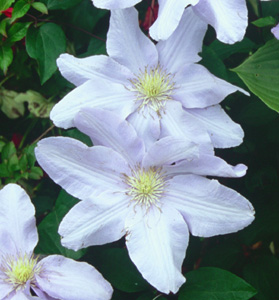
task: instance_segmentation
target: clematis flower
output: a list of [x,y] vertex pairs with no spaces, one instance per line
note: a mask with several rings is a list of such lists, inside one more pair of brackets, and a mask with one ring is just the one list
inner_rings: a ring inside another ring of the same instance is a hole
[[243,132],[240,126],[232,121],[219,104],[227,95],[237,91],[246,92],[229,83],[214,76],[204,67],[195,63],[201,59],[198,55],[202,47],[202,42],[206,31],[207,25],[196,16],[191,8],[185,10],[180,23],[173,35],[166,41],[161,41],[156,45],[141,32],[138,23],[138,14],[134,7],[122,10],[115,10],[111,12],[110,27],[108,32],[107,45],[108,56],[100,55],[79,59],[67,54],[61,55],[57,62],[62,75],[78,87],[65,96],[52,110],[50,116],[56,126],[67,128],[74,126],[74,117],[82,107],[96,107],[113,111],[133,125],[140,137],[145,139],[147,148],[157,140],[166,136],[182,136],[186,139],[201,145],[201,155],[213,155],[213,146],[223,148],[237,146],[242,142]]
[[155,142],[147,151],[144,140],[139,137],[131,124],[108,110],[89,108],[80,110],[75,119],[75,124],[79,130],[90,136],[95,146],[89,147],[79,141],[64,137],[52,137],[41,140],[35,150],[36,157],[40,165],[56,183],[60,185],[69,193],[82,200],[69,211],[60,224],[59,233],[62,237],[61,242],[65,247],[76,250],[93,245],[100,245],[116,241],[125,235],[127,248],[131,259],[146,280],[162,293],[176,292],[185,281],[181,269],[189,239],[189,230],[194,236],[206,237],[238,231],[253,222],[253,206],[238,193],[220,184],[215,180],[210,180],[202,176],[213,172],[217,173],[226,166],[210,161],[201,165],[196,158],[198,154],[196,145],[181,138],[168,136]]
[[[221,42],[232,44],[243,39],[248,23],[248,12],[245,0],[164,0],[158,0],[159,4],[159,14],[157,20],[150,29],[150,34],[153,39],[157,40],[167,40],[174,31],[178,25],[185,9],[188,5],[192,6],[194,13],[207,23],[214,27],[218,38]],[[93,0],[94,5],[97,7],[107,9],[121,9],[130,7],[140,2],[140,0]]]
[[[88,300],[107,300],[111,298],[112,292],[112,287],[102,276],[98,271],[88,264],[83,262],[77,262],[59,255],[52,255],[41,259],[32,253],[38,241],[38,235],[34,216],[35,212],[34,207],[25,191],[19,186],[15,184],[7,184],[0,192],[0,241],[1,245],[0,254],[0,299],[19,300],[35,299],[50,300],[56,299],[67,300],[81,299]],[[31,296],[31,290],[35,293],[38,297]]]
[[276,39],[279,40],[279,24],[276,25],[276,26],[271,29],[271,31]]

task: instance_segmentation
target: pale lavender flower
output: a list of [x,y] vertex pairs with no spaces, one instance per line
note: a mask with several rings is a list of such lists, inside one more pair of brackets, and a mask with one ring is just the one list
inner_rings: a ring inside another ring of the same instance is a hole
[[[0,300],[22,300],[33,299],[52,300],[56,299],[65,300],[107,300],[111,298],[112,292],[112,287],[102,276],[98,271],[88,264],[83,262],[77,262],[71,259],[58,255],[51,255],[40,260],[40,257],[32,253],[38,241],[38,236],[34,214],[35,212],[34,207],[25,191],[19,186],[15,184],[7,184],[0,192],[0,242],[1,246],[0,251]],[[31,290],[36,294],[39,298],[31,296]]]
[[[243,39],[248,23],[248,13],[245,0],[165,0],[158,0],[159,4],[159,10],[157,19],[150,29],[150,34],[153,39],[158,40],[164,40],[170,37],[170,36],[178,26],[186,6],[190,5],[193,7],[194,13],[207,23],[214,27],[218,38],[221,42],[232,44]],[[96,7],[108,9],[121,9],[133,6],[142,0],[93,0],[93,2]]]
[[110,56],[98,55],[86,58],[79,59],[67,54],[61,55],[57,62],[62,75],[77,86],[74,90],[64,97],[51,111],[50,117],[57,126],[67,128],[74,126],[74,117],[82,107],[98,107],[113,111],[133,125],[139,136],[145,139],[147,148],[160,138],[167,136],[180,136],[201,146],[201,155],[210,156],[214,154],[213,147],[224,148],[237,146],[241,143],[244,135],[240,126],[232,121],[219,104],[227,95],[236,91],[246,92],[229,83],[214,76],[204,67],[195,63],[200,60],[198,53],[202,48],[202,43],[207,25],[194,14],[191,8],[186,10],[178,27],[168,40],[159,42],[156,46],[139,29],[137,12],[133,7],[122,10],[112,10],[107,41],[107,51]]
[[114,113],[107,110],[92,108],[84,108],[76,115],[75,124],[78,129],[90,136],[95,146],[89,147],[79,141],[64,137],[52,137],[41,140],[35,150],[38,162],[53,180],[60,185],[69,193],[82,200],[69,211],[60,224],[59,233],[62,237],[62,244],[68,248],[76,250],[93,245],[100,245],[113,242],[125,236],[127,248],[131,259],[146,280],[158,290],[165,293],[176,293],[185,280],[181,273],[181,268],[188,243],[189,231],[195,236],[206,237],[238,231],[251,223],[255,217],[252,205],[238,193],[220,184],[215,180],[210,180],[200,175],[227,173],[234,173],[226,164],[210,160],[200,163],[197,158],[198,150],[196,145],[181,138],[168,136],[155,142],[147,150],[144,139],[139,138],[132,125]]
[[276,25],[276,26],[271,29],[271,31],[276,39],[279,40],[279,24]]

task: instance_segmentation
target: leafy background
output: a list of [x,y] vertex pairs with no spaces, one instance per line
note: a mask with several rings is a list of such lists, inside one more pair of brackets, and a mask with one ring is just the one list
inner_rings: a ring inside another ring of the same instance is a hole
[[[279,300],[279,186],[278,182],[279,160],[279,41],[275,40],[270,30],[279,20],[279,1],[261,2],[257,0],[247,0],[250,21],[245,38],[240,42],[233,45],[226,45],[216,40],[214,30],[210,27],[205,38],[201,63],[217,76],[250,91],[250,98],[238,92],[226,98],[222,105],[233,120],[241,124],[245,132],[244,143],[235,149],[216,150],[216,154],[222,157],[232,164],[243,163],[249,167],[247,175],[240,179],[220,179],[222,183],[238,191],[252,202],[256,211],[256,218],[252,225],[240,232],[206,239],[191,237],[182,273],[186,275],[187,281],[176,295],[162,295],[145,281],[130,260],[123,239],[115,243],[102,246],[92,247],[75,252],[62,247],[56,230],[62,218],[77,201],[52,182],[36,163],[34,152],[35,143],[44,136],[70,136],[89,144],[90,140],[76,129],[64,130],[54,127],[48,117],[52,106],[74,87],[61,76],[56,67],[56,58],[62,53],[67,52],[79,57],[106,53],[105,44],[110,12],[95,8],[90,0],[0,0],[0,98],[0,165],[1,187],[13,181],[24,187],[31,197],[36,209],[36,214],[40,239],[36,252],[43,255],[56,253],[93,264],[114,287],[113,300],[164,300],[168,299],[189,300],[244,300],[248,299],[267,300]],[[137,6],[142,27],[152,1],[145,0]]]

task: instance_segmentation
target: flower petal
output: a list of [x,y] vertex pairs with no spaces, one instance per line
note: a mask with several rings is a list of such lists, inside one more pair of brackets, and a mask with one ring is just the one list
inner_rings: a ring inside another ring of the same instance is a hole
[[156,66],[158,62],[158,54],[155,46],[149,38],[140,30],[138,20],[138,11],[133,7],[121,10],[115,10],[111,11],[110,25],[107,37],[107,51],[110,57],[111,57],[119,63],[130,69],[136,75],[141,69],[142,71],[148,66]]
[[198,4],[193,7],[194,12],[199,16],[206,22],[215,28],[216,33],[219,40],[225,43],[232,44],[242,40],[246,31],[246,28],[248,24],[248,12],[245,0],[228,0],[224,1],[208,0],[200,0]]
[[151,108],[148,113],[145,113],[141,111],[137,111],[137,110],[133,113],[127,118],[127,121],[132,124],[136,131],[139,137],[143,140],[145,145],[145,149],[148,150],[153,143],[159,139],[160,133],[160,122],[157,114]]
[[3,274],[1,270],[0,271],[0,299],[5,299],[6,296],[10,294],[13,290],[13,286],[12,285],[5,282],[5,280],[6,276]]
[[117,191],[122,184],[120,174],[129,172],[130,170],[126,161],[118,153],[111,149],[101,146],[88,147],[84,144],[74,139],[62,137],[53,137],[41,140],[35,150],[36,157],[39,163],[42,167],[55,182],[63,187],[70,194],[82,200],[106,191]]
[[214,146],[214,147],[219,148],[225,148],[234,147],[239,145],[243,142],[244,133],[240,125],[232,121],[231,119],[221,107],[219,104],[214,106],[208,107],[204,109],[192,109],[186,110],[191,114],[200,120],[204,125],[207,129]]
[[[194,14],[191,7],[190,7],[185,10],[179,25],[172,35],[165,41],[160,41],[156,46],[158,50],[159,56],[159,61],[161,65],[169,71],[167,72],[175,73],[180,70],[182,65],[197,62],[201,59],[198,54],[202,49],[203,39],[207,29],[207,24]],[[180,3],[182,1],[173,0],[172,2]],[[169,14],[172,9],[168,11],[165,12]]]
[[100,109],[95,109],[85,108],[80,111],[75,120],[75,124],[78,129],[89,136],[95,145],[102,145],[111,148],[123,156],[128,161],[131,166],[140,162],[145,152],[144,142],[138,137],[136,132],[132,126],[126,121],[120,118],[112,112]]
[[124,119],[134,110],[134,105],[133,96],[131,92],[125,88],[125,86],[114,82],[96,77],[94,80],[90,80],[76,88],[68,94],[58,103],[54,106],[49,116],[56,126],[61,127],[66,129],[75,125],[73,121],[75,116],[82,107],[95,107],[102,108],[114,111]]
[[39,275],[36,275],[36,279],[40,288],[52,297],[63,300],[106,300],[110,299],[113,291],[111,286],[95,268],[84,262],[77,262],[71,259],[58,255],[51,255],[40,261],[40,263],[42,270]]
[[101,245],[119,240],[125,233],[124,228],[125,219],[128,211],[129,201],[129,197],[125,195],[124,191],[122,192],[108,193],[104,193],[92,199],[81,201],[72,208],[63,219],[59,227],[58,231],[62,238],[62,245],[68,248],[76,251],[82,248],[94,245]]
[[159,0],[159,8],[158,17],[150,29],[150,33],[151,37],[155,40],[165,40],[170,37],[177,27],[182,17],[184,10],[187,5],[195,5],[199,0],[179,0],[181,1],[173,0]]
[[13,184],[9,184],[0,190],[0,228],[1,236],[0,240],[2,241],[0,253],[3,254],[16,255],[19,253],[31,254],[33,251],[38,241],[38,235],[36,227],[35,210],[28,195],[19,185]]
[[174,209],[170,206],[166,204],[160,210],[153,206],[146,212],[145,208],[136,207],[136,211],[132,209],[126,223],[126,228],[128,233],[126,237],[126,242],[129,254],[131,259],[135,264],[145,279],[158,290],[164,293],[172,292],[176,293],[181,285],[185,282],[185,278],[181,275],[181,268],[183,260],[185,256],[189,235],[187,226],[181,215]]
[[94,5],[99,8],[112,10],[113,9],[122,9],[134,6],[135,5],[141,1],[141,0],[103,0],[92,0]]
[[200,65],[196,64],[190,64],[183,66],[180,71],[176,74],[175,78],[177,89],[174,96],[174,100],[180,101],[185,108],[204,108],[212,105],[217,104],[230,94],[235,92],[240,91],[247,95],[250,95],[246,91],[223,80],[216,77],[212,74],[204,67]]
[[162,116],[161,123],[161,134],[160,138],[168,136],[183,138],[188,141],[199,145],[199,149],[201,153],[214,154],[212,143],[207,131],[202,122],[197,118],[188,113],[188,111],[182,109],[182,105],[177,101],[169,101],[166,106],[165,112]]
[[198,157],[199,151],[198,147],[195,143],[184,140],[186,139],[177,138],[169,136],[159,140],[151,146],[149,150],[146,154],[143,159],[142,165],[144,168],[148,168],[152,166],[156,166],[160,167],[164,165],[169,165],[178,161],[186,159],[187,160],[191,160]]
[[168,165],[164,166],[164,170],[168,175],[172,175],[193,174],[207,176],[230,177],[241,177],[245,175],[247,170],[246,166],[242,164],[239,164],[235,166],[231,166],[222,159],[216,156],[212,155],[200,154],[197,159],[189,160],[185,160],[175,164],[176,165]]
[[250,202],[238,193],[235,191],[222,185],[217,181],[194,175],[179,175],[168,181],[168,190],[166,193],[169,203],[178,210],[180,211],[187,223],[191,233],[196,236],[204,237],[208,237],[222,234],[226,234],[238,231],[249,225],[254,219],[254,210]]
[[109,57],[104,55],[97,55],[84,58],[77,58],[71,55],[67,54],[61,54],[57,61],[58,68],[62,75],[69,81],[75,85],[78,86],[84,83],[89,80],[94,79],[98,76],[98,78],[104,78],[117,83],[121,84],[127,80],[132,78],[133,74],[126,68],[115,61]]

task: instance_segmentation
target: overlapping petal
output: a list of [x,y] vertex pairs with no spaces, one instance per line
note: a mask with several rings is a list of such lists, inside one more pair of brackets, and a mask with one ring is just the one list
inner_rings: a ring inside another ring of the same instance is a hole
[[123,10],[117,10],[111,11],[110,25],[107,37],[107,52],[114,60],[128,68],[136,75],[141,69],[143,71],[147,65],[152,66],[156,66],[158,62],[158,54],[155,45],[151,41],[140,29],[138,23],[138,13],[135,8],[131,7]]
[[145,151],[145,146],[142,140],[138,136],[135,130],[128,122],[117,116],[112,112],[100,109],[96,109],[84,108],[78,114],[75,120],[75,124],[78,129],[90,137],[95,145],[101,145],[112,148],[119,153],[132,165],[140,163]]
[[73,207],[63,219],[59,227],[58,231],[62,238],[62,245],[70,249],[76,250],[93,245],[100,245],[119,240],[125,233],[125,219],[128,213],[129,199],[125,193],[124,188],[123,191],[119,192],[104,193],[94,198],[82,201]]
[[113,110],[124,119],[134,110],[134,102],[130,91],[126,89],[124,85],[122,85],[109,81],[111,80],[101,79],[97,77],[93,80],[87,81],[69,93],[59,102],[54,106],[50,114],[50,117],[56,126],[67,128],[75,126],[73,120],[76,114],[84,107],[95,107]]
[[84,58],[77,58],[71,55],[67,54],[61,54],[57,61],[58,68],[62,75],[69,81],[75,85],[78,86],[84,83],[89,80],[95,80],[96,76],[99,78],[103,78],[109,80],[113,82],[122,83],[129,79],[133,78],[133,75],[131,71],[122,65],[121,65],[108,56],[103,55],[99,55],[91,56]]
[[175,164],[176,165],[168,165],[164,166],[164,170],[170,175],[194,174],[198,175],[207,176],[230,177],[241,177],[245,175],[247,170],[246,166],[242,164],[239,164],[235,166],[231,166],[222,159],[216,156],[204,154],[203,153],[199,155],[198,159],[189,160],[185,160]]
[[187,223],[191,233],[194,235],[202,237],[208,237],[220,234],[226,234],[238,231],[249,225],[254,219],[254,211],[252,206],[248,200],[235,191],[222,185],[217,181],[194,175],[180,175],[175,177],[168,182],[168,189],[166,196],[170,204],[178,210],[183,216]]
[[155,207],[151,207],[148,212],[138,207],[130,212],[130,214],[126,220],[126,229],[128,233],[126,237],[126,242],[130,257],[146,280],[157,289],[165,293],[171,292],[176,293],[181,285],[185,282],[185,278],[181,275],[181,268],[188,243],[188,229],[186,224],[181,215],[169,205],[165,204],[159,209]]
[[195,13],[199,16],[206,22],[214,27],[219,40],[225,43],[232,44],[242,40],[244,36],[248,22],[248,11],[246,5],[246,0],[199,0],[198,4],[193,7]]
[[158,17],[154,24],[150,27],[150,33],[151,37],[155,40],[165,40],[170,37],[170,36],[174,31],[177,27],[181,19],[185,7],[189,5],[194,5],[198,3],[198,0],[182,0],[178,1],[174,0],[159,0],[159,8]]
[[180,101],[185,108],[203,108],[220,103],[226,97],[230,94],[239,91],[249,95],[246,91],[223,80],[216,77],[212,74],[204,67],[200,65],[196,64],[190,64],[188,65],[184,65],[175,76],[176,86],[177,84],[177,89],[174,95],[174,99]]
[[220,105],[214,105],[216,106],[211,106],[204,109],[195,109],[187,110],[188,112],[199,119],[204,125],[207,129],[212,141],[214,147],[221,148],[225,148],[234,147],[239,145],[243,142],[244,133],[240,125],[234,122],[230,118],[221,107]]
[[62,186],[67,191],[71,194],[80,199],[85,199],[97,194],[101,193],[105,190],[117,190],[121,182],[120,174],[124,173],[129,174],[130,170],[127,163],[122,156],[113,150],[102,146],[89,147],[78,141],[70,138],[60,137],[54,137],[41,140],[35,150],[36,156],[39,163],[54,181]]
[[36,276],[36,279],[39,287],[52,297],[57,299],[66,300],[99,300],[110,299],[112,294],[112,287],[102,276],[98,271],[88,264],[83,262],[77,262],[59,255],[52,255],[45,258],[38,263],[43,267],[43,272]]
[[7,184],[0,192],[0,238],[1,242],[0,256],[7,254],[14,256],[20,253],[32,253],[38,241],[38,236],[36,226],[36,221],[34,216],[35,212],[34,207],[31,203],[30,199],[24,190],[19,186],[15,184]]
[[[185,64],[197,62],[201,59],[198,53],[201,52],[202,48],[203,39],[207,29],[207,24],[194,14],[191,7],[186,9],[178,26],[174,32],[167,40],[163,41],[159,41],[156,46],[158,50],[160,64],[170,72],[175,73]],[[175,1],[176,3],[181,1]]]

